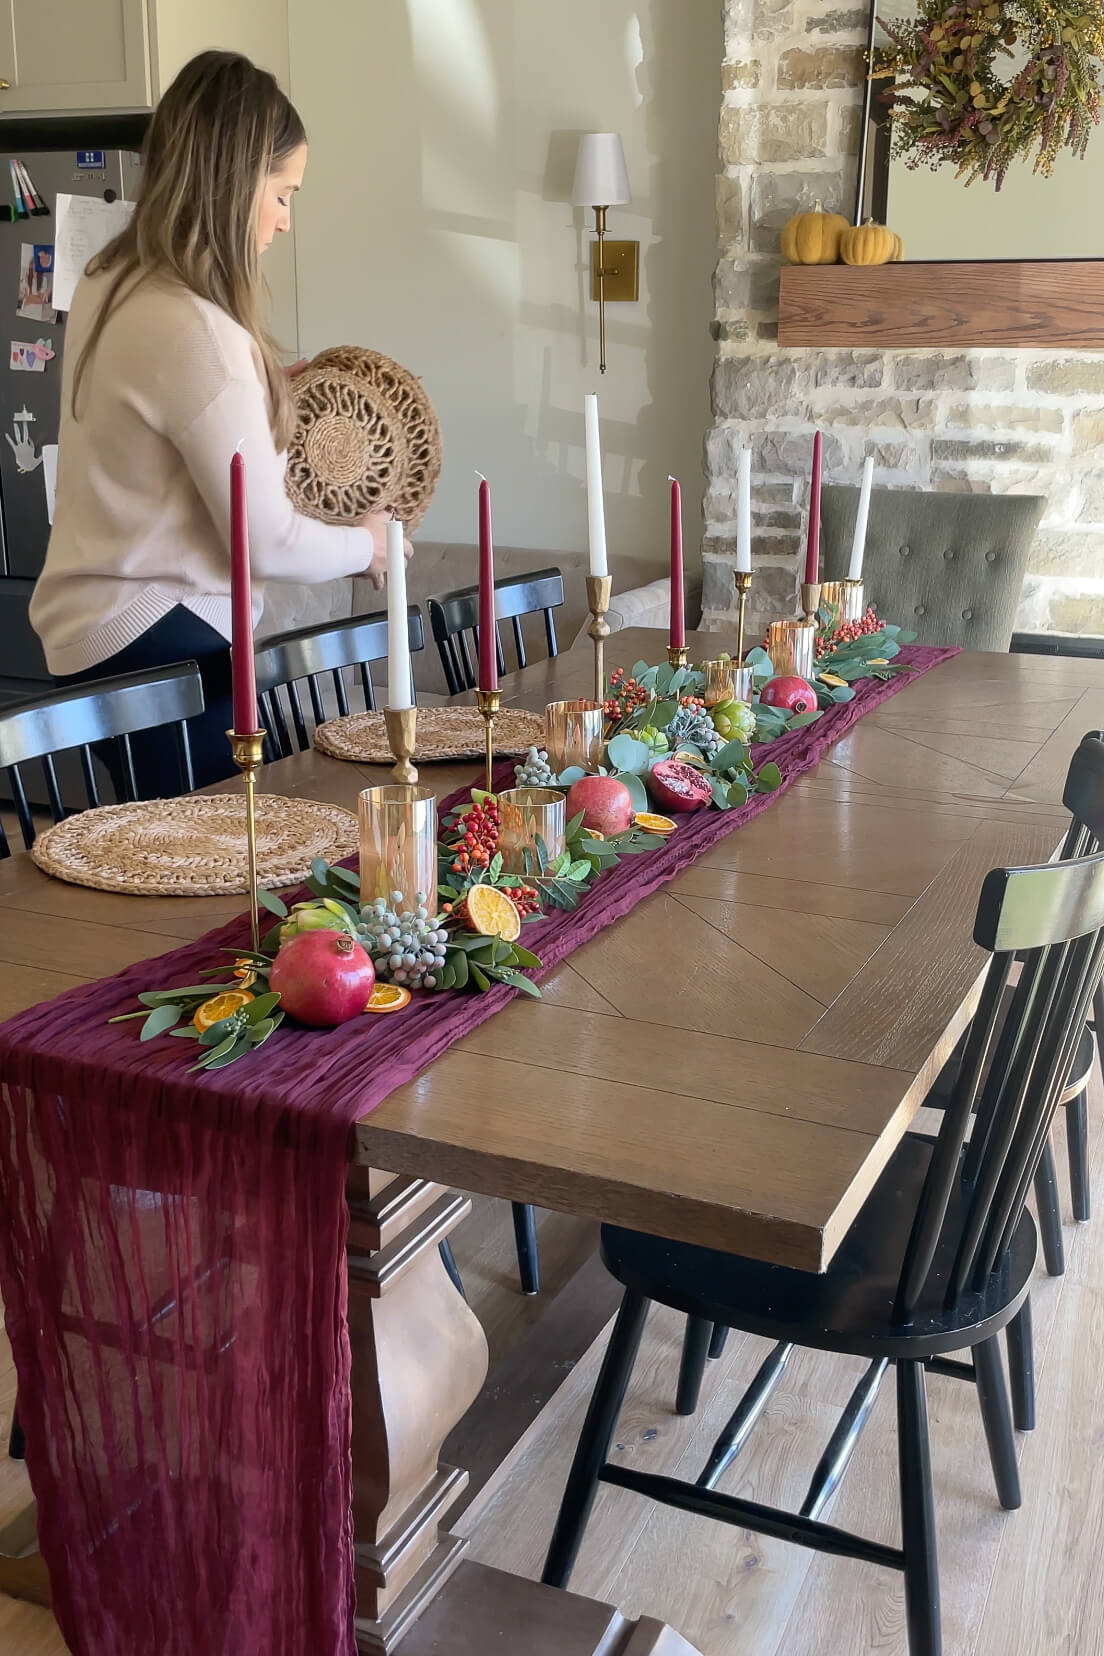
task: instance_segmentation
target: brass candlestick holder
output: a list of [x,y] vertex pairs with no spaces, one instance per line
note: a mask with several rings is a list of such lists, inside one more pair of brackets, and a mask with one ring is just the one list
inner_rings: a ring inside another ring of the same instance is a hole
[[412,761],[416,748],[417,707],[412,706],[402,709],[384,708],[384,717],[389,746],[396,761],[391,773],[397,783],[411,785],[418,781],[418,772]]
[[748,594],[752,580],[752,571],[737,571],[733,574],[738,595],[738,633],[736,663],[741,668],[744,663],[745,616]]
[[815,623],[820,606],[822,590],[822,582],[801,582],[801,601],[804,618],[807,623]]
[[477,707],[485,723],[485,787],[487,792],[492,792],[492,778],[494,754],[493,735],[494,719],[500,707],[501,693],[498,688],[491,690],[477,689],[475,693]]
[[612,578],[608,576],[588,576],[586,580],[587,597],[591,620],[587,630],[594,646],[595,700],[600,703],[604,701],[605,693],[604,670],[604,642],[611,630],[606,619],[612,593]]
[[686,645],[675,646],[668,644],[668,661],[672,668],[685,668],[688,664],[688,651]]
[[227,735],[230,743],[234,762],[243,775],[245,785],[248,879],[252,947],[254,951],[259,951],[259,917],[257,891],[257,856],[255,810],[255,773],[263,761],[264,731],[244,733],[228,731]]

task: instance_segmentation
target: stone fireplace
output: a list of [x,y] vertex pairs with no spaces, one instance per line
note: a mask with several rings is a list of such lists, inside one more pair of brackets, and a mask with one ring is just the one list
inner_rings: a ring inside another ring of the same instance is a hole
[[875,458],[875,487],[1046,495],[1048,505],[1029,565],[1017,625],[1029,632],[1104,633],[1104,355],[1021,350],[1006,352],[780,350],[776,342],[780,228],[793,213],[821,203],[850,215],[853,201],[868,8],[829,0],[725,0],[725,46],[717,187],[719,256],[715,277],[713,424],[707,438],[703,557],[703,626],[728,626],[734,611],[736,453],[744,441],[753,449],[753,604],[756,623],[796,610],[812,431],[824,432],[825,482],[858,483],[864,453]]

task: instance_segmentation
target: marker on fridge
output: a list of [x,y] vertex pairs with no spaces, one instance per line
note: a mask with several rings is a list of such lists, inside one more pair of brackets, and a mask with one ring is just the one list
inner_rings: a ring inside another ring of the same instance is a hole
[[22,183],[24,197],[31,210],[33,216],[49,216],[49,209],[44,200],[33,184],[26,166],[22,162],[17,160],[16,165]]
[[16,162],[12,158],[9,162],[9,167],[15,212],[17,217],[21,219],[31,216],[23,198]]

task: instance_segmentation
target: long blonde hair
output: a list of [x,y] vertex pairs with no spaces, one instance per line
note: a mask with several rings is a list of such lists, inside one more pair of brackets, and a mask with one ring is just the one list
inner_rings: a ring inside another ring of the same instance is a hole
[[294,430],[294,414],[278,349],[261,319],[264,285],[260,272],[256,224],[261,192],[270,172],[306,141],[302,120],[271,74],[237,54],[207,50],[185,65],[157,105],[145,143],[143,181],[133,217],[127,228],[90,261],[86,272],[115,271],[113,280],[73,375],[73,410],[75,418],[78,391],[92,353],[132,277],[167,275],[221,308],[254,337],[264,363],[276,446],[286,448]]

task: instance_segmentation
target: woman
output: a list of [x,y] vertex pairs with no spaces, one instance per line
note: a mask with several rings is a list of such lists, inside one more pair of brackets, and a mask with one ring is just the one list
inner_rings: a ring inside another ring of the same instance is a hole
[[[285,452],[295,424],[286,375],[264,322],[260,255],[290,224],[290,200],[301,184],[308,150],[302,121],[273,78],[239,55],[210,51],[187,64],[162,98],[149,129],[141,194],[130,226],[91,261],[76,291],[66,333],[55,518],[44,567],[29,610],[52,673],[64,682],[80,682],[190,659],[200,664],[208,712],[190,728],[197,785],[229,776],[230,674],[229,492],[231,456],[239,447],[247,461],[254,623],[261,613],[265,580],[314,583],[366,572],[381,586],[386,513],[369,514],[358,527],[325,526],[294,511],[284,491]],[[171,744],[155,736],[134,742],[143,794],[180,791]]]

